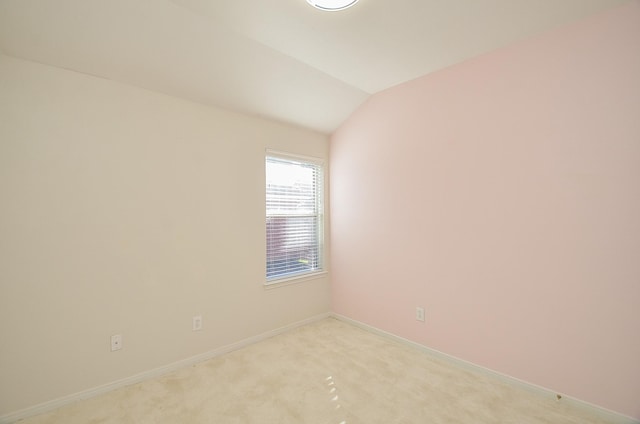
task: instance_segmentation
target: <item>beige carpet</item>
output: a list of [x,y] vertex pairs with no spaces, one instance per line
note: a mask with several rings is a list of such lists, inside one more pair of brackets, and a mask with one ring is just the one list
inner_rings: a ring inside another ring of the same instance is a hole
[[232,424],[236,423],[275,424],[365,424],[512,423],[587,424],[608,422],[576,408],[567,402],[544,398],[487,376],[456,368],[418,350],[365,331],[343,322],[329,318],[160,378],[117,390],[104,395],[67,406],[56,411],[22,421],[21,424],[61,423],[67,424],[128,423],[181,423],[188,424],[209,423]]

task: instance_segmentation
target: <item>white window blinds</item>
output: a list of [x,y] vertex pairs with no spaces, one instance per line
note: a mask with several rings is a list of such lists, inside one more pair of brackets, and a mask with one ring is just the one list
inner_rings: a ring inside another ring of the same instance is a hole
[[323,172],[322,165],[313,161],[285,157],[267,156],[266,161],[266,229],[267,255],[266,272],[267,282],[322,271],[323,219],[322,203],[323,197]]

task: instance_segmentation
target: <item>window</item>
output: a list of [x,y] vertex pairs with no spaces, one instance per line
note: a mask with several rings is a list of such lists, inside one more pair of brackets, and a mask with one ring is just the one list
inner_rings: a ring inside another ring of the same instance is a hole
[[323,167],[321,162],[317,160],[271,153],[266,156],[266,239],[267,249],[266,272],[267,284],[290,278],[316,273],[323,271]]

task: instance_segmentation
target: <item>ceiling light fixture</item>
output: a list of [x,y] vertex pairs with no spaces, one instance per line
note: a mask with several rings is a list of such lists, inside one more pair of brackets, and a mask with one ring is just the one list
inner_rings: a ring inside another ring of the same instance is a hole
[[306,0],[309,4],[321,10],[326,11],[338,11],[346,9],[352,6],[358,2],[358,0]]

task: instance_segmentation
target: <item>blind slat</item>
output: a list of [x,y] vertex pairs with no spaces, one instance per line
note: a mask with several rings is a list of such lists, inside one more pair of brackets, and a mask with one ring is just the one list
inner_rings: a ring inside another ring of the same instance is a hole
[[294,275],[318,271],[322,269],[322,211],[323,181],[321,165],[309,162],[273,157],[266,157],[266,218],[267,248],[267,279],[271,280]]

